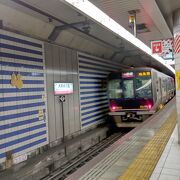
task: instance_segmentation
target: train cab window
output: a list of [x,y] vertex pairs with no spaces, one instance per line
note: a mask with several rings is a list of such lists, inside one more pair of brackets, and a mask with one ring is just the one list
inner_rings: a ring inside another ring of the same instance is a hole
[[134,98],[134,85],[133,80],[123,80],[123,97],[126,98]]
[[117,79],[113,79],[115,80],[110,80],[108,84],[108,94],[110,99],[113,99],[122,98],[122,91],[121,87],[120,83],[121,85],[121,80]]
[[151,98],[152,96],[152,87],[151,83],[152,85],[151,77],[149,76],[145,76],[147,77],[137,77],[135,81],[135,89],[136,97],[145,98]]

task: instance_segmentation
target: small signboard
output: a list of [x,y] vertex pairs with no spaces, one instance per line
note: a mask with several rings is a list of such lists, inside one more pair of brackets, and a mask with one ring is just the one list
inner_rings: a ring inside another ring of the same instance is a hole
[[54,83],[54,94],[57,95],[72,94],[73,92],[73,83]]
[[122,78],[130,78],[134,77],[134,73],[132,72],[124,72],[126,73],[122,73]]
[[180,34],[175,34],[174,38],[175,36],[174,40],[175,38],[174,43],[174,50],[175,54],[179,54],[180,52]]
[[180,71],[176,71],[176,86],[177,90],[180,90]]
[[168,39],[162,40],[162,50],[161,57],[166,60],[172,60],[173,58],[173,39],[172,38]]
[[173,49],[173,39],[171,38],[167,39],[166,39],[155,41],[151,41],[151,44],[152,54],[157,54],[164,59],[166,64],[172,65],[176,63],[174,62]]
[[138,72],[138,74],[136,75],[141,76],[150,76],[151,74],[151,72]]
[[59,96],[60,103],[61,102],[65,102],[65,96]]
[[152,54],[161,54],[162,52],[162,41],[161,40],[159,41],[151,41],[151,44]]

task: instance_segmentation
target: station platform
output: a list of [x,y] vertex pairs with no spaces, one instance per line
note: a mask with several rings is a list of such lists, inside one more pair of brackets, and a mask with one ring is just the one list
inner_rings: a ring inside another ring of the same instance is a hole
[[97,156],[68,177],[67,176],[66,180],[130,180],[147,180],[149,179],[153,180],[157,179],[164,180],[173,180],[180,179],[180,147],[177,143],[177,128],[175,128],[176,124],[176,116],[175,97],[161,110],[137,127],[123,137]]
[[150,180],[180,180],[180,146],[178,143],[178,132],[177,126],[176,126],[165,148],[150,178]]

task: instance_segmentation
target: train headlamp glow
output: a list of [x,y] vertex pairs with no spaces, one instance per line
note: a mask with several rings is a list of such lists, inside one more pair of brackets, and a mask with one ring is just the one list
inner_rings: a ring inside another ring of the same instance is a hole
[[142,105],[141,104],[140,109],[146,109],[150,110],[152,107],[152,105],[150,104],[146,104],[148,105]]
[[110,110],[113,111],[122,110],[122,106],[111,105]]
[[112,106],[111,108],[113,111],[116,110],[116,106]]
[[144,106],[146,109],[150,110],[152,107],[152,105],[150,104],[148,104]]
[[150,103],[148,106],[149,111],[152,107],[152,105]]
[[164,61],[161,57],[157,55],[153,55],[150,48],[141,41],[135,37],[123,27],[115,21],[102,11],[90,2],[87,0],[61,0],[75,8],[82,12],[94,20],[101,25],[102,25],[117,35],[118,35],[128,41],[132,44],[146,53],[166,67],[174,73],[175,73],[175,70],[170,65],[166,65]]

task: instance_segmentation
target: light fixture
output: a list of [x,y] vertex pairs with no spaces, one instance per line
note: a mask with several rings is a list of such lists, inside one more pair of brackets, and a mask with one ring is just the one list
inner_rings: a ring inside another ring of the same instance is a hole
[[135,37],[123,27],[115,21],[102,11],[89,1],[87,0],[59,0],[66,3],[74,8],[78,9],[78,10],[91,18],[101,25],[102,25],[117,35],[118,35],[132,44],[146,53],[166,67],[174,73],[175,73],[175,71],[170,65],[166,65],[163,59],[159,56],[155,54],[154,56],[151,52],[151,49],[141,41]]

